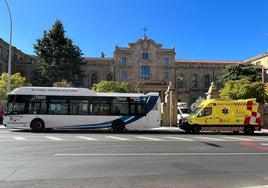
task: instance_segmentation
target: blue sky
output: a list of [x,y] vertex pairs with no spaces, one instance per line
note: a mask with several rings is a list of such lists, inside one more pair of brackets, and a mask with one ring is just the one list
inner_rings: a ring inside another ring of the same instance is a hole
[[[33,45],[35,44],[37,39],[42,38],[44,30],[50,30],[57,18],[62,22],[67,36],[73,40],[74,44],[79,46],[85,57],[100,57],[102,50],[106,57],[112,57],[115,46],[125,47],[143,37],[144,33],[143,28],[147,27],[147,37],[158,43],[163,44],[163,48],[170,48],[174,46],[176,51],[176,59],[199,60],[244,60],[268,51],[268,0],[7,0],[11,9],[13,25],[12,45],[16,47],[25,53],[34,55]],[[5,0],[0,0],[0,37],[9,43],[9,32],[10,22]]]

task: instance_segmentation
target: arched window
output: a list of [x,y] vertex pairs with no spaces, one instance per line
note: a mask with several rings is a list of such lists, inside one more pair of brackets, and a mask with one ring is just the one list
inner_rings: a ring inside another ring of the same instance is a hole
[[220,76],[216,76],[216,80],[215,78],[216,82],[216,84],[215,84],[218,90],[222,88],[223,88],[223,84],[220,78]]
[[197,88],[197,76],[196,75],[192,75],[191,78],[191,88]]
[[91,76],[91,85],[92,87],[94,83],[97,83],[97,74],[96,73],[92,73]]
[[106,81],[112,81],[112,74],[110,73],[109,72],[106,76]]
[[177,87],[179,88],[183,88],[184,84],[184,76],[183,75],[179,75],[177,78]]
[[205,88],[209,88],[210,86],[210,76],[209,75],[205,75],[204,80],[204,84]]

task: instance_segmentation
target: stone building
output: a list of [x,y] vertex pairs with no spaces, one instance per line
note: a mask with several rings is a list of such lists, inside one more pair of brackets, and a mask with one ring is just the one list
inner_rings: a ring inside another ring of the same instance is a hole
[[93,84],[103,80],[113,80],[119,82],[125,81],[130,83],[132,91],[145,93],[150,92],[159,92],[163,101],[164,97],[164,93],[168,87],[168,83],[171,81],[179,95],[178,96],[178,101],[182,101],[190,104],[196,100],[199,96],[206,97],[205,94],[212,82],[216,83],[217,88],[222,88],[222,85],[218,79],[226,65],[237,63],[243,63],[236,61],[214,61],[192,60],[176,60],[175,57],[176,53],[174,47],[167,49],[161,47],[164,45],[158,43],[144,35],[145,36],[134,43],[129,43],[127,47],[121,47],[115,46],[113,57],[113,59],[105,58],[86,58],[87,66],[86,70],[88,71],[87,77],[83,79],[88,83],[84,86],[91,88]]
[[[29,80],[31,79],[31,76],[35,70],[34,65],[33,65],[36,59],[34,56],[28,55],[19,50],[16,47],[12,47],[11,56],[11,72],[14,73],[19,72],[25,77]],[[1,75],[3,72],[8,72],[8,65],[9,47],[9,43],[5,42],[1,37],[0,39],[0,71]]]
[[[268,53],[243,61],[194,60],[175,59],[176,52],[174,47],[169,48],[167,49],[153,40],[148,38],[145,33],[145,35],[133,43],[129,43],[127,47],[120,47],[116,45],[114,51],[112,58],[98,57],[84,57],[85,64],[83,68],[86,76],[82,79],[82,87],[91,88],[94,83],[98,83],[102,80],[111,80],[119,82],[125,81],[130,83],[132,91],[145,93],[150,92],[159,92],[163,102],[164,98],[164,93],[167,89],[169,82],[171,82],[175,89],[178,95],[178,101],[186,102],[189,106],[193,102],[200,96],[206,98],[206,93],[212,81],[218,90],[223,87],[222,83],[219,81],[219,77],[226,66],[231,64],[246,63],[251,63],[268,67]],[[12,55],[12,73],[21,72],[30,82],[35,70],[34,65],[35,61],[35,57],[30,55],[25,54],[13,46]],[[0,73],[7,72],[8,56],[8,44],[0,38]]]

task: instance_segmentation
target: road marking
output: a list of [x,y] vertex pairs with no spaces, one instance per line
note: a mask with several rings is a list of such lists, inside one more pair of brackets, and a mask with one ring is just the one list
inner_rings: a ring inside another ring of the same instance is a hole
[[163,137],[165,138],[178,140],[183,141],[193,141],[195,140],[186,138],[178,137],[174,137],[171,136],[167,137]]
[[237,137],[227,136],[223,136],[225,137],[221,137],[226,139],[230,140],[228,139],[233,140],[244,140],[242,141],[248,140],[252,140],[250,138],[242,137]]
[[203,137],[193,137],[199,139],[200,139],[204,140],[202,139],[209,140],[220,141],[224,141],[224,139],[217,138],[205,137],[201,136]]
[[148,140],[155,141],[164,141],[162,139],[149,137],[140,136],[136,136],[136,138]]
[[104,137],[118,140],[125,140],[126,141],[131,139],[121,137],[111,136],[106,136]]
[[88,140],[95,141],[97,139],[94,138],[82,136],[76,136],[76,138],[78,138]]
[[64,139],[52,136],[46,136],[44,137],[52,140],[62,140]]
[[243,188],[268,188],[268,185],[259,185],[258,186],[254,186],[244,187],[240,187]]
[[263,140],[268,141],[268,138],[260,137],[250,137],[256,140]]
[[246,155],[268,155],[268,153],[56,153],[53,155],[58,156],[229,156]]
[[16,140],[26,140],[26,138],[22,137],[12,137]]

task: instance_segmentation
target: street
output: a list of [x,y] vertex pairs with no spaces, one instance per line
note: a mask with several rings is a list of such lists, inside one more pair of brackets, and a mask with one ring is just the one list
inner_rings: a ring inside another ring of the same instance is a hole
[[106,131],[74,131],[56,130],[40,133],[34,133],[28,131],[0,129],[1,154],[0,166],[0,187],[65,187],[191,187],[251,187],[268,185],[268,134],[259,132],[252,136],[243,134],[221,133],[186,134],[182,131],[131,131],[121,134],[117,134]]

